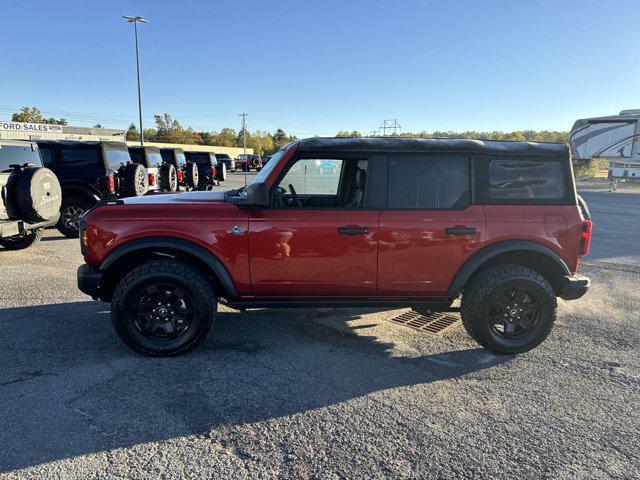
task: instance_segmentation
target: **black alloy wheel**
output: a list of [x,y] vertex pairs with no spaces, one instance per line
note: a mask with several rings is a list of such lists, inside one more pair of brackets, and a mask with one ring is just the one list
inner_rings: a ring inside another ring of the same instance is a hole
[[184,334],[189,328],[192,322],[194,313],[193,301],[186,291],[175,285],[159,283],[153,283],[148,286],[138,295],[138,299],[131,305],[131,314],[135,325],[139,332],[149,338],[156,339],[174,339]]

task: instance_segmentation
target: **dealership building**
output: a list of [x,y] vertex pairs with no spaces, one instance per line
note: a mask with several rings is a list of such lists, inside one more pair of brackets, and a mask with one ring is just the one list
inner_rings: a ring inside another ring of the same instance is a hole
[[[126,138],[126,131],[118,129],[99,128],[29,123],[0,120],[0,140],[61,140],[84,141],[118,141],[125,142]],[[243,153],[243,148],[203,145],[181,144],[166,144],[145,142],[145,145],[163,147],[177,147],[189,151],[208,151],[218,153],[225,153],[233,157]],[[126,142],[131,145],[136,145],[140,142]],[[253,153],[253,149],[248,148],[246,153]]]

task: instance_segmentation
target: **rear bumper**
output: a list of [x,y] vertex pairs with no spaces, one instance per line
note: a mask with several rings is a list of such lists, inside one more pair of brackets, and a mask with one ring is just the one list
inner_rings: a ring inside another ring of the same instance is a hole
[[563,283],[561,293],[559,296],[565,300],[572,300],[580,298],[587,293],[590,286],[590,279],[587,277],[578,275],[563,276]]
[[0,238],[15,236],[29,231],[48,227],[56,225],[59,219],[59,213],[54,219],[44,222],[33,224],[28,223],[21,220],[0,220]]
[[79,290],[95,299],[98,299],[99,290],[103,275],[102,272],[93,270],[88,264],[82,264],[77,271],[77,281]]

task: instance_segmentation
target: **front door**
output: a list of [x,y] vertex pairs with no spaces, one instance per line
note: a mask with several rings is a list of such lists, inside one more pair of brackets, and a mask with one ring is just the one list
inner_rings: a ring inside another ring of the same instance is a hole
[[291,164],[273,192],[273,207],[251,212],[249,227],[249,242],[251,281],[254,294],[263,297],[294,296],[307,297],[363,297],[375,295],[377,284],[377,251],[379,210],[366,210],[367,176],[367,158],[323,158],[317,155],[312,158],[298,158]]

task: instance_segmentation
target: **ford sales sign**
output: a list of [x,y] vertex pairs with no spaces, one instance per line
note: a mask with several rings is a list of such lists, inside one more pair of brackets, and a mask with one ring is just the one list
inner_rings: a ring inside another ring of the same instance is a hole
[[61,125],[39,124],[18,122],[0,121],[0,131],[32,132],[35,133],[63,133],[63,128]]

